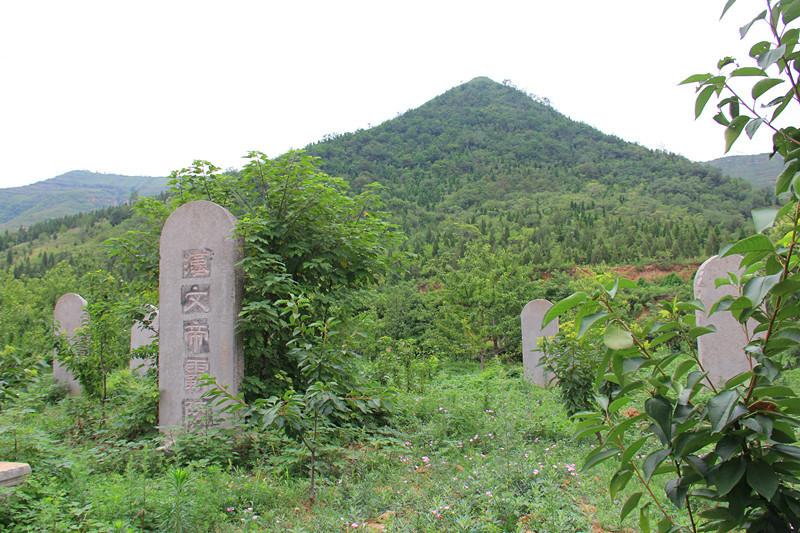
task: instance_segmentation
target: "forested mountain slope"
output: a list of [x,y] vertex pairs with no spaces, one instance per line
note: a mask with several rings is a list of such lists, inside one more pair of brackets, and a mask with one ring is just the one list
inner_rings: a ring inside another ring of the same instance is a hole
[[128,200],[134,192],[141,196],[154,196],[166,188],[166,178],[131,176],[112,174],[103,174],[80,170],[66,173],[56,177],[26,186],[0,189],[0,229],[14,229],[50,219],[56,218],[118,205]]
[[728,156],[709,161],[708,164],[721,169],[724,174],[729,176],[742,178],[756,187],[770,187],[774,188],[776,177],[780,174],[784,167],[781,157],[769,158],[770,154],[766,153],[765,154],[749,155],[740,155]]
[[[719,169],[621,140],[563,116],[543,100],[485,78],[477,78],[440,95],[424,105],[373,128],[327,138],[306,148],[311,153],[321,157],[327,174],[346,178],[356,193],[373,181],[383,184],[388,213],[409,237],[405,247],[418,254],[409,274],[413,278],[436,277],[447,265],[454,266],[470,246],[485,244],[509,254],[529,271],[567,268],[575,265],[697,262],[716,252],[722,241],[748,231],[750,209],[769,203],[769,189],[754,189],[743,180],[726,178]],[[136,189],[142,196],[162,189],[166,180],[73,172],[28,187],[0,190],[0,222],[12,211],[16,214],[4,224],[18,226],[25,213],[35,212],[37,219],[58,217],[59,198],[83,205],[74,210],[91,211],[105,198],[110,204],[123,202]],[[79,227],[81,234],[69,237],[73,249],[86,239],[96,222],[67,218],[37,225],[24,234],[3,235],[0,251],[15,248],[7,253],[6,267],[18,266],[23,258],[32,262],[19,272],[42,272],[66,250],[54,247],[64,228]],[[128,209],[116,214],[113,208],[99,218],[115,224],[131,215]],[[42,235],[50,235],[50,244],[42,250],[23,244]],[[22,195],[22,190],[35,191],[34,198]]]
[[744,231],[751,209],[769,202],[769,191],[755,190],[743,181],[724,177],[720,170],[673,154],[650,150],[568,119],[541,100],[487,78],[477,78],[440,95],[424,105],[373,128],[326,139],[306,148],[324,160],[328,174],[346,177],[357,190],[374,180],[385,186],[389,210],[410,237],[409,247],[424,257],[435,257],[445,250],[457,249],[467,241],[480,238],[523,253],[528,264],[540,268],[559,267],[572,264],[626,263],[696,259],[714,252],[728,233]]

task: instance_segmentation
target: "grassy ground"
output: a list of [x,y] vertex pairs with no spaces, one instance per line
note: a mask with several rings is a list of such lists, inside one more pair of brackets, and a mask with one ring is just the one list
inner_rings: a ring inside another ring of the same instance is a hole
[[519,367],[492,366],[482,374],[475,366],[461,366],[444,369],[422,392],[396,394],[396,412],[389,426],[369,432],[356,427],[330,430],[322,455],[321,474],[315,505],[309,503],[308,457],[302,448],[276,435],[250,434],[234,436],[212,431],[179,440],[168,457],[159,447],[162,440],[152,435],[126,441],[96,428],[96,409],[70,398],[55,404],[48,402],[49,385],[43,382],[34,392],[0,413],[0,458],[30,462],[34,472],[25,486],[0,492],[0,531],[279,531],[312,532],[372,531],[401,532],[516,532],[617,531],[620,501],[611,502],[605,489],[613,464],[580,474],[582,459],[595,443],[592,438],[572,443],[573,422],[566,417],[556,392],[532,387],[522,380]]

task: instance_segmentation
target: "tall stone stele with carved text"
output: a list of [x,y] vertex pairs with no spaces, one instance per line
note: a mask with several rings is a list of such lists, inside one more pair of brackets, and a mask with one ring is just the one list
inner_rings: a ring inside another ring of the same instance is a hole
[[[753,319],[748,320],[746,326],[738,322],[729,311],[717,312],[710,316],[705,312],[696,311],[696,326],[713,326],[717,331],[697,337],[699,359],[704,371],[708,372],[708,380],[716,386],[735,376],[752,369],[754,363],[744,351],[749,341],[748,335],[752,335],[758,323]],[[729,284],[717,287],[715,280],[719,278],[728,278],[730,272],[739,278],[745,271],[740,265],[743,256],[734,254],[726,257],[712,256],[699,267],[694,280],[694,297],[702,302],[706,310],[710,311],[713,305],[724,296],[738,297],[737,286]]]
[[[87,303],[85,299],[76,293],[66,293],[60,297],[56,303],[54,311],[55,331],[56,335],[66,335],[68,341],[71,345],[75,344],[77,334],[84,324],[87,318],[86,307]],[[71,371],[62,364],[58,356],[58,351],[56,349],[53,360],[53,378],[55,382],[65,383],[69,388],[71,395],[82,391],[81,384]]]
[[523,358],[523,377],[532,383],[541,387],[548,387],[554,376],[551,372],[547,372],[544,367],[539,365],[543,353],[537,344],[542,337],[549,337],[558,334],[558,318],[555,319],[542,329],[542,320],[552,305],[550,301],[542,299],[535,299],[526,304],[521,313],[521,323]]
[[164,431],[177,426],[188,427],[218,418],[210,403],[202,398],[203,391],[196,382],[203,373],[216,377],[219,384],[228,388],[231,393],[237,393],[243,374],[243,357],[241,340],[236,332],[236,324],[241,307],[242,272],[236,265],[242,260],[243,241],[235,235],[235,217],[226,209],[210,201],[194,201],[177,208],[165,222],[160,241],[159,306],[159,424]]

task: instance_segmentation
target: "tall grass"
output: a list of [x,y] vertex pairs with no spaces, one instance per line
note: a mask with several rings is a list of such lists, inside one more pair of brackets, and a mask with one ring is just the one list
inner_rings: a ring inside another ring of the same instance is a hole
[[40,384],[12,407],[0,413],[0,457],[29,462],[34,470],[27,484],[0,492],[0,531],[183,531],[187,532],[294,531],[480,532],[507,531],[565,532],[617,529],[618,505],[607,499],[602,471],[586,476],[579,473],[581,459],[594,443],[591,439],[572,443],[573,423],[566,415],[555,391],[538,389],[522,380],[520,368],[497,365],[481,372],[473,365],[446,366],[421,393],[395,393],[397,410],[389,425],[376,431],[351,426],[330,432],[319,455],[322,475],[315,506],[308,503],[308,456],[304,449],[279,435],[217,431],[180,439],[169,454],[160,448],[162,439],[154,432],[129,440],[86,428],[88,418],[78,399],[67,398],[53,404],[48,383]]

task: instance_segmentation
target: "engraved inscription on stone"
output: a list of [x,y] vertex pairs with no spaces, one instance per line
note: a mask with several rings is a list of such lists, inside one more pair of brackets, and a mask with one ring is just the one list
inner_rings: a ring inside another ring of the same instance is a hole
[[184,324],[183,337],[186,350],[186,353],[193,354],[210,353],[209,340],[209,329],[208,320],[204,318],[202,319],[184,320]]
[[211,202],[199,200],[181,205],[168,217],[161,232],[159,270],[159,410],[159,425],[165,432],[181,426],[188,427],[213,423],[233,424],[235,417],[227,412],[220,413],[217,401],[208,403],[201,397],[207,387],[198,385],[203,374],[213,374],[220,385],[235,394],[243,377],[244,364],[241,339],[236,328],[241,307],[242,271],[237,265],[243,258],[244,241],[235,231],[236,219],[229,211]]
[[213,251],[207,248],[195,249],[183,250],[183,273],[182,277],[185,279],[190,278],[207,278],[211,276],[211,261],[213,257]]
[[181,287],[181,300],[182,310],[184,314],[197,313],[197,312],[210,313],[210,284],[194,284],[192,285],[185,285]]
[[184,388],[187,393],[193,393],[198,392],[198,388],[197,383],[200,377],[210,371],[210,364],[208,358],[191,358],[184,361]]
[[188,398],[182,400],[182,413],[185,425],[188,426],[199,422],[210,414],[209,402],[207,400]]

